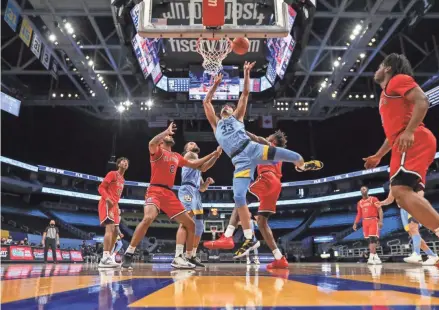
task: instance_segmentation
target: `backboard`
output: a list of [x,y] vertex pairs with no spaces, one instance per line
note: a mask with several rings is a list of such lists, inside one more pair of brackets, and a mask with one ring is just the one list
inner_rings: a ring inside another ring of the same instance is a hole
[[[253,25],[241,24],[245,14],[253,14],[258,10],[262,10],[266,9],[267,5],[243,0],[203,0],[171,1],[165,5],[170,6],[170,14],[161,18],[157,18],[158,14],[154,11],[160,10],[160,6],[153,0],[144,0],[139,6],[139,13],[138,34],[143,37],[148,38],[215,38],[213,39],[242,37],[253,38],[269,38],[286,37],[290,31],[288,20],[289,16],[288,11],[288,5],[282,0],[275,0],[269,1],[272,7],[268,8],[272,11],[272,20],[270,24],[261,24]],[[224,25],[212,27],[207,26],[206,17],[202,15],[208,13],[207,6],[215,6],[219,13],[224,15]],[[188,21],[179,25],[172,22],[176,18]],[[222,9],[218,8],[223,4]]]

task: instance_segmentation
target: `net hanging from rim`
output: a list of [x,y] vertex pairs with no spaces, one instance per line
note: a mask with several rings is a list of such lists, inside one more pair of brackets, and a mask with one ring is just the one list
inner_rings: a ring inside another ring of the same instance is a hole
[[232,42],[228,38],[212,39],[199,38],[197,42],[197,52],[202,56],[204,60],[202,64],[206,72],[211,75],[215,75],[219,73],[222,69],[222,62],[232,50]]

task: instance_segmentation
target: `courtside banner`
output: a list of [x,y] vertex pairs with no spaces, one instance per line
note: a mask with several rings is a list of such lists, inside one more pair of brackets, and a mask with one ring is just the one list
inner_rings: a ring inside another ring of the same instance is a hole
[[9,247],[10,255],[10,260],[19,260],[32,261],[34,260],[31,247],[27,246],[11,246]]
[[70,252],[68,251],[61,251],[62,260],[65,261],[70,261]]
[[35,261],[43,261],[44,259],[44,249],[40,248],[33,248],[33,256]]
[[70,251],[70,256],[72,261],[75,262],[82,262],[83,260],[83,259],[82,255],[80,251]]
[[1,252],[0,257],[2,260],[9,259],[9,247],[5,246],[1,246]]

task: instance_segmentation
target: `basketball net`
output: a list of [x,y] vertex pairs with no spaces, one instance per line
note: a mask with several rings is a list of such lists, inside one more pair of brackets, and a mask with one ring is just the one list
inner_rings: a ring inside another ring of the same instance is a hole
[[203,65],[205,72],[211,75],[217,75],[223,69],[222,62],[232,50],[232,42],[228,38],[214,39],[209,39],[199,38],[197,42],[197,52],[204,58]]
[[211,226],[210,229],[211,229],[212,237],[212,241],[215,241],[216,238],[217,228],[216,226]]

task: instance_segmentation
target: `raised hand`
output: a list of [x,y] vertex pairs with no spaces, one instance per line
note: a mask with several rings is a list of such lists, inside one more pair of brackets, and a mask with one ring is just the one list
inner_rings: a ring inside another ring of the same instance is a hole
[[218,145],[216,152],[218,157],[220,157],[222,153],[222,148],[219,146]]
[[376,155],[373,155],[366,158],[363,158],[363,161],[365,161],[365,163],[364,165],[365,169],[371,169],[377,167],[377,166],[380,162],[381,158],[380,157]]
[[169,135],[174,135],[176,130],[177,130],[177,126],[173,123],[175,122],[171,122],[171,123],[168,128],[167,130]]
[[253,62],[251,63],[246,61],[244,65],[244,72],[245,74],[249,74],[252,69],[256,63],[257,62]]
[[208,177],[206,181],[208,184],[213,184],[216,182],[210,177]]
[[215,76],[214,80],[214,84],[218,86],[221,82],[223,77],[222,73],[219,73],[219,74]]

